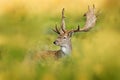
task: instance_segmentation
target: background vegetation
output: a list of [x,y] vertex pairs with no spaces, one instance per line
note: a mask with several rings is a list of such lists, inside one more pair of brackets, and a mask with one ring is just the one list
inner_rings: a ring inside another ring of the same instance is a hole
[[[79,0],[24,0],[0,0],[0,80],[120,80],[120,24],[120,6],[119,0],[83,0],[85,1]],[[83,15],[87,10],[87,6],[94,3],[97,11],[100,11],[98,16],[98,20],[96,26],[90,32],[84,33],[76,33],[72,38],[73,49],[71,58],[62,59],[59,61],[49,61],[41,63],[37,62],[38,63],[34,63],[29,59],[25,57],[32,53],[36,51],[49,50],[55,50],[60,48],[52,44],[54,40],[55,40],[57,36],[51,29],[56,24],[60,25],[61,15],[61,10],[64,6],[65,10],[66,20],[67,29],[71,29],[76,28],[79,23],[82,27],[86,21]]]

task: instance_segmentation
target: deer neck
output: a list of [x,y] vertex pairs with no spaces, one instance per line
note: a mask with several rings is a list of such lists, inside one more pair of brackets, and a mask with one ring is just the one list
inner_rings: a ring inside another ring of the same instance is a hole
[[66,55],[70,55],[72,50],[71,42],[63,46],[61,46],[61,51]]

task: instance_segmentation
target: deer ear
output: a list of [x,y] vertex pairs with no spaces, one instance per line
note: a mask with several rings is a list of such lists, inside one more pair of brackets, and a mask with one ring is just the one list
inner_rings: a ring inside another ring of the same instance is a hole
[[73,37],[72,36],[74,32],[69,32],[68,35],[69,37]]

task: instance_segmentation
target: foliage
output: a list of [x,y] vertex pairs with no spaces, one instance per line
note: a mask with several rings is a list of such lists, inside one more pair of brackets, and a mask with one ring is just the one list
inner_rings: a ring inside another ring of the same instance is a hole
[[[34,53],[37,51],[48,50],[55,50],[59,48],[51,43],[56,39],[57,35],[53,32],[52,32],[51,28],[54,28],[55,23],[60,24],[60,15],[56,14],[50,13],[50,15],[46,12],[39,14],[41,15],[35,14],[29,14],[29,13],[25,7],[17,6],[13,6],[16,8],[13,8],[0,16],[0,80],[120,80],[120,49],[119,51],[120,45],[120,30],[119,23],[120,21],[119,16],[120,12],[120,8],[116,7],[112,8],[113,12],[111,14],[111,10],[108,9],[110,8],[105,8],[102,13],[99,14],[98,20],[96,26],[90,32],[86,33],[79,33],[75,34],[72,38],[73,49],[71,57],[66,57],[57,61],[50,60],[48,61],[38,62],[34,62],[29,59],[31,58],[26,58],[29,54]],[[78,23],[79,24],[84,25],[85,20],[82,15],[75,15],[76,13],[71,14],[66,12],[67,16],[66,20],[67,28],[69,29],[76,28]]]

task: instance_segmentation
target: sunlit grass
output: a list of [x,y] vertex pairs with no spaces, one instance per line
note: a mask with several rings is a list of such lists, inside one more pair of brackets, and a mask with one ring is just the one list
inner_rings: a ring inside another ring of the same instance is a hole
[[[55,27],[53,26],[56,24],[60,25],[61,15],[61,9],[64,7],[66,8],[65,12],[67,29],[71,29],[76,28],[79,23],[82,27],[83,26],[85,22],[85,18],[83,18],[82,14],[84,10],[81,7],[80,9],[83,10],[77,13],[76,12],[78,9],[74,9],[74,7],[69,7],[72,3],[66,5],[70,5],[69,6],[63,6],[68,2],[70,1],[67,1],[63,4],[62,1],[57,0],[59,1],[54,2],[50,2],[51,4],[56,4],[60,2],[61,6],[55,9],[53,5],[51,9],[47,7],[46,8],[47,4],[43,5],[42,7],[46,7],[42,9],[40,13],[41,14],[31,14],[28,9],[28,8],[22,5],[17,5],[10,7],[5,8],[5,12],[0,15],[0,80],[119,80],[120,78],[120,53],[120,49],[119,51],[120,45],[120,32],[119,21],[120,23],[119,14],[119,9],[117,5],[112,9],[113,13],[107,13],[112,11],[107,7],[105,7],[105,9],[99,14],[97,23],[96,25],[90,32],[86,33],[85,32],[81,33],[77,33],[73,35],[72,39],[72,43],[73,47],[72,56],[61,59],[57,61],[50,60],[41,62],[37,61],[32,61],[30,57],[37,51],[50,50],[56,50],[60,48],[54,45],[53,46],[53,41],[56,39],[57,35],[50,29]],[[33,0],[34,4],[36,3]],[[30,3],[32,4],[32,0]]]

